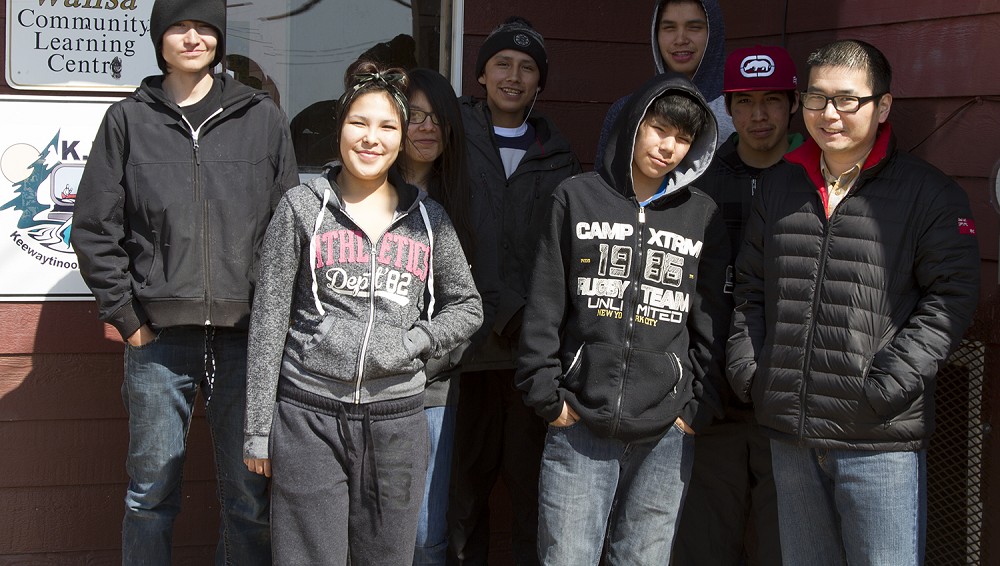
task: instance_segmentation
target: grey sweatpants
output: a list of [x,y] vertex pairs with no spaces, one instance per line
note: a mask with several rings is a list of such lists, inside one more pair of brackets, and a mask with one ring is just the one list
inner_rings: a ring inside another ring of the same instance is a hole
[[359,405],[341,403],[290,387],[281,387],[271,436],[272,480],[271,526],[274,563],[278,565],[346,565],[350,551],[350,566],[385,565],[409,565],[412,561],[419,509],[422,501],[428,458],[428,434],[422,394],[410,398]]

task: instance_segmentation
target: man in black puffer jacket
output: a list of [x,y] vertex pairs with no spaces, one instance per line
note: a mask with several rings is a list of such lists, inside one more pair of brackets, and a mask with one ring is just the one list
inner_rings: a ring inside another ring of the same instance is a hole
[[734,330],[727,347],[728,376],[739,398],[754,401],[756,417],[771,438],[784,564],[918,564],[922,562],[926,505],[926,448],[934,427],[934,377],[969,325],[978,300],[980,257],[966,193],[951,179],[925,162],[896,149],[889,123],[891,69],[883,54],[867,43],[846,39],[824,46],[809,56],[809,82],[801,100],[811,140],[785,157],[786,163],[764,175],[736,267]]

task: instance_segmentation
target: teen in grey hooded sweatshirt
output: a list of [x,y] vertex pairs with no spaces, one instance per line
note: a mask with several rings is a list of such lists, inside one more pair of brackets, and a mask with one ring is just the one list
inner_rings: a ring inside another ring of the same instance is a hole
[[[424,412],[425,360],[448,352],[468,338],[482,324],[482,306],[459,240],[443,208],[416,188],[388,175],[405,139],[408,107],[405,98],[406,77],[401,72],[381,71],[369,63],[350,68],[338,118],[341,163],[332,164],[321,177],[289,190],[280,202],[264,239],[256,298],[251,317],[245,452],[248,467],[259,473],[272,473],[273,553],[281,563],[347,563],[349,548],[351,564],[409,564],[413,556],[417,514],[422,500],[427,461],[428,435]],[[372,204],[395,203],[394,212]],[[359,186],[376,187],[359,193]]]

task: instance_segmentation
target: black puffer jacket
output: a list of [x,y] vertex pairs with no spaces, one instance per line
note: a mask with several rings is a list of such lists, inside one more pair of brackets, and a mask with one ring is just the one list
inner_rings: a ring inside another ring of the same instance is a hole
[[100,318],[115,326],[125,339],[146,323],[155,328],[185,325],[248,327],[257,253],[274,207],[286,189],[298,183],[297,170],[285,116],[265,92],[249,88],[222,74],[222,110],[201,126],[197,136],[162,90],[162,76],[146,78],[134,93],[109,108],[95,139],[79,188],[71,236],[82,274],[98,301]]
[[970,323],[978,300],[981,263],[967,196],[955,182],[925,162],[897,150],[889,126],[884,124],[858,181],[827,220],[822,195],[826,193],[819,168],[820,148],[811,140],[785,158],[788,162],[765,176],[747,227],[746,242],[737,260],[735,325],[728,346],[728,372],[733,389],[745,400],[752,397],[758,420],[774,438],[796,441],[803,445],[870,450],[912,450],[926,447],[934,426],[935,375]]
[[500,277],[500,288],[493,328],[482,348],[471,361],[463,365],[463,371],[514,368],[520,325],[538,239],[546,219],[552,192],[561,181],[580,172],[581,168],[567,141],[548,118],[534,111],[527,119],[536,132],[536,143],[529,149],[512,175],[507,178],[494,137],[490,112],[486,102],[463,96],[459,101],[467,137],[469,165],[472,181],[481,187],[487,196],[494,220]]

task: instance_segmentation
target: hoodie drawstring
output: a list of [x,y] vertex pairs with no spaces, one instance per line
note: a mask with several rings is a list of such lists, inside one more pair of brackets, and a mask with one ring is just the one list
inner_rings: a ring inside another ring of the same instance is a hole
[[418,202],[419,208],[428,236],[429,248],[427,288],[429,292],[429,298],[426,316],[429,323],[435,307],[434,284],[433,256],[434,248],[434,236],[429,217],[425,207],[422,201]]
[[207,408],[211,400],[216,374],[216,360],[214,350],[214,326],[205,326],[205,332],[204,365],[206,386],[203,391],[205,399],[205,404]]
[[[363,447],[361,469],[361,483],[368,486],[376,502],[376,513],[380,521],[383,514],[376,454],[373,435],[371,429],[371,417],[369,405],[362,405],[362,425]],[[350,457],[356,459],[359,455],[349,425],[347,411],[341,406],[336,412],[341,431],[341,438],[348,450]]]
[[[331,189],[328,187],[324,189],[323,200],[315,222],[314,229],[310,241],[310,263],[315,261],[317,246],[316,237],[324,217],[325,210],[330,199]],[[318,295],[318,283],[315,266],[311,266],[312,281],[311,288],[316,308],[321,317],[326,314]]]

